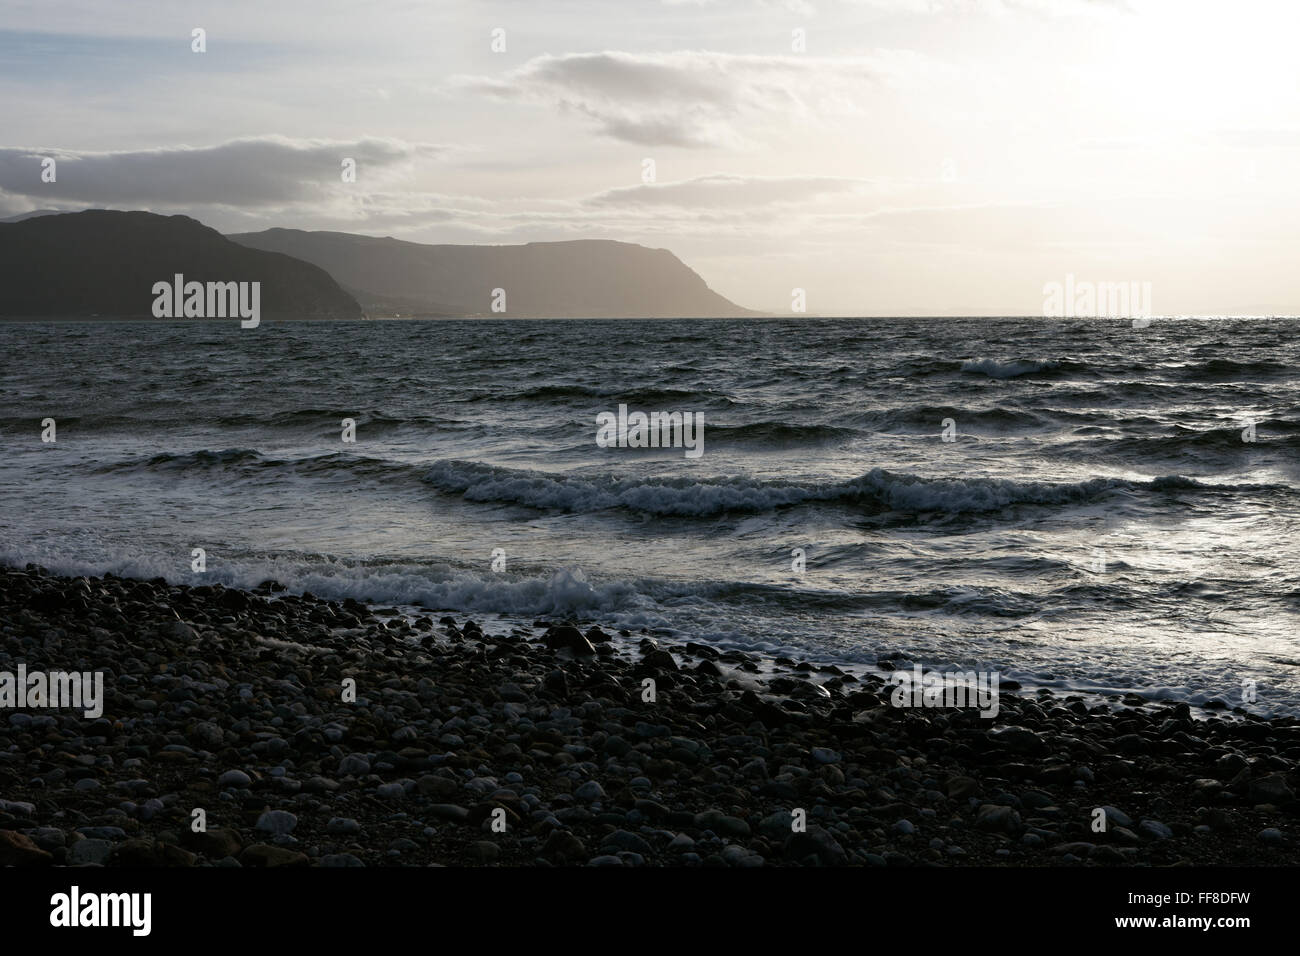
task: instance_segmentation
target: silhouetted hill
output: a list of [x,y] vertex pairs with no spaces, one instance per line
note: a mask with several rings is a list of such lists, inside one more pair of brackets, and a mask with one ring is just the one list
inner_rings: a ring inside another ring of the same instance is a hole
[[23,221],[27,219],[60,214],[60,210],[48,209],[38,209],[0,219],[0,223],[13,223]]
[[315,232],[276,228],[260,232],[230,235],[232,240],[254,248],[284,253],[324,268],[372,312],[459,316],[492,315],[493,289],[505,289],[505,316],[544,317],[728,317],[760,314],[742,308],[709,289],[701,277],[666,250],[607,240],[586,240],[489,246],[424,244],[334,232]]
[[321,268],[288,256],[235,243],[191,218],[139,212],[95,210],[59,215],[46,215],[0,225],[0,316],[152,316],[154,284],[182,273],[186,282],[261,282],[261,317],[361,318],[361,307]]

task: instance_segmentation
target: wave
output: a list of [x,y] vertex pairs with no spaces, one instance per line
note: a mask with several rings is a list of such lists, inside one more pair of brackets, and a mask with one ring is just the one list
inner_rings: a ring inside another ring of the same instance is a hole
[[893,429],[918,427],[927,433],[938,433],[944,418],[953,418],[964,429],[977,426],[998,430],[1010,430],[1024,428],[1041,428],[1047,423],[1037,411],[1021,410],[1000,407],[980,408],[946,405],[922,405],[889,409],[867,416],[874,429],[884,431]]
[[1240,361],[1229,359],[1216,358],[1204,362],[1188,364],[1161,370],[1174,371],[1181,380],[1195,382],[1217,382],[1237,380],[1244,376],[1261,376],[1270,377],[1294,374],[1293,367],[1280,363],[1269,361]]
[[[558,401],[574,398],[586,398],[599,397],[602,393],[593,387],[574,385],[545,385],[535,387],[516,394],[502,397],[523,400]],[[484,396],[491,398],[498,396]]]
[[564,569],[538,574],[512,575],[456,569],[444,563],[405,561],[383,562],[350,560],[318,555],[275,553],[234,555],[202,574],[176,574],[176,561],[150,554],[104,559],[10,549],[0,551],[0,563],[20,567],[31,561],[56,573],[73,576],[110,574],[145,580],[161,577],[174,584],[207,585],[217,584],[250,590],[267,580],[275,580],[295,593],[307,592],[330,600],[356,599],[371,603],[422,606],[430,609],[526,616],[549,615],[578,617],[619,612],[632,612],[655,603],[633,581],[591,582],[580,569]]
[[1137,462],[1160,458],[1167,460],[1185,458],[1209,467],[1221,462],[1226,465],[1238,461],[1240,456],[1287,451],[1300,447],[1300,426],[1290,421],[1267,420],[1255,423],[1256,433],[1253,441],[1244,440],[1245,425],[1200,429],[1174,424],[1172,434],[1165,433],[1142,436],[1095,437],[1106,433],[1099,429],[1079,429],[1074,433],[1086,438],[1055,447],[1054,454],[1067,455],[1075,459],[1094,459],[1100,456],[1116,456]]
[[105,466],[101,470],[106,472],[126,470],[199,471],[248,464],[260,464],[274,466],[286,464],[282,461],[266,459],[255,449],[232,448],[220,450],[203,449],[187,453],[164,453],[144,459],[134,459]]
[[962,361],[960,371],[971,374],[980,374],[997,379],[1007,379],[1047,372],[1057,371],[1063,367],[1061,362],[1046,360],[1017,360],[1004,362],[988,358],[977,358]]
[[516,392],[488,390],[463,400],[470,402],[504,402],[575,403],[590,404],[594,399],[612,405],[625,404],[632,408],[654,409],[658,406],[673,406],[680,408],[685,405],[740,404],[737,400],[726,394],[705,389],[660,387],[640,388],[601,388],[572,384],[546,384]]
[[[959,372],[1003,380],[1024,377],[1064,378],[1068,376],[1125,376],[1132,380],[1121,384],[1141,388],[1157,388],[1163,383],[1212,384],[1292,375],[1294,370],[1286,364],[1272,361],[1241,361],[1219,358],[1183,364],[1151,364],[1129,361],[1117,355],[1095,357],[1091,362],[1021,358],[1007,361],[984,357],[971,358],[960,362]],[[918,374],[927,374],[948,370],[950,363],[936,361],[917,369]]]
[[994,511],[1014,505],[1068,505],[1098,500],[1116,493],[1135,495],[1145,492],[1240,490],[1243,486],[1205,484],[1182,476],[1166,476],[1147,482],[1110,478],[1060,483],[993,478],[930,478],[875,469],[860,477],[838,482],[764,480],[745,477],[681,478],[622,478],[614,476],[578,476],[503,468],[476,462],[452,460],[435,463],[423,479],[438,490],[474,502],[519,505],[536,509],[580,513],[619,509],[656,517],[705,518],[732,512],[760,513],[806,504],[831,504],[876,511],[960,513]]
[[[217,414],[205,423],[220,428],[314,432],[321,436],[339,436],[342,418],[353,418],[360,433],[370,435],[415,427],[440,431],[486,430],[486,423],[427,415],[407,415],[381,412],[318,408],[305,408],[271,414],[245,413]],[[192,414],[178,413],[173,409],[143,408],[139,413],[69,416],[59,416],[58,426],[61,431],[95,432],[101,434],[119,432],[138,433],[144,430],[154,433],[176,430],[191,432],[196,421]],[[32,428],[30,418],[0,418],[0,434],[9,432],[22,433]]]
[[[417,613],[442,612],[527,624],[539,617],[599,622],[611,630],[639,630],[767,656],[803,657],[873,670],[881,655],[938,669],[950,662],[964,669],[993,669],[1030,687],[1047,686],[1062,692],[1109,694],[1137,689],[1149,698],[1200,701],[1214,695],[1214,677],[1177,680],[1164,669],[1114,656],[1104,647],[1077,661],[1062,656],[1060,648],[1032,646],[1034,656],[1007,656],[1007,649],[1021,642],[1005,640],[1006,629],[1042,615],[1044,600],[1063,598],[1115,608],[1130,600],[1151,601],[1150,589],[1119,584],[1069,586],[1047,595],[985,586],[951,585],[905,591],[824,591],[728,580],[676,581],[657,578],[589,580],[581,569],[505,574],[467,570],[429,561],[360,561],[288,552],[234,555],[203,575],[176,572],[176,562],[152,552],[131,557],[92,557],[81,551],[48,554],[0,548],[0,563],[21,568],[28,560],[67,576],[112,574],[143,580],[162,577],[172,584],[221,585],[251,589],[269,578],[281,582],[291,594],[307,592],[336,602],[347,598],[414,609]],[[899,653],[886,624],[919,616],[937,626],[938,640]],[[810,645],[810,623],[828,616],[841,624],[863,615],[873,622],[872,632],[845,639],[819,632]],[[1300,701],[1289,695],[1272,701],[1267,709],[1277,713],[1297,713]],[[1272,662],[1293,668],[1292,659],[1269,657]],[[1043,665],[1042,651],[1049,651],[1050,666]],[[943,617],[955,621],[945,629]]]
[[994,585],[957,584],[909,589],[822,589],[724,579],[685,580],[651,577],[593,580],[579,567],[499,573],[468,569],[437,560],[395,559],[362,560],[295,552],[249,552],[228,554],[219,566],[200,574],[177,572],[175,561],[149,552],[111,558],[0,548],[0,564],[21,567],[30,561],[59,574],[72,576],[113,574],[142,581],[162,577],[171,584],[218,585],[251,590],[272,579],[297,595],[306,592],[330,600],[357,599],[373,605],[396,605],[462,613],[479,613],[521,618],[552,617],[597,619],[622,627],[666,627],[692,609],[711,618],[799,618],[828,615],[933,614],[961,617],[1019,618],[1037,614],[1056,595],[1105,597],[1111,601],[1151,596],[1147,586],[1126,586],[1121,583],[1075,585],[1046,595]]
[[[154,455],[100,465],[95,471],[102,474],[164,473],[209,478],[213,473],[259,482],[308,478],[319,481],[372,480],[381,488],[426,485],[469,502],[514,505],[545,511],[584,513],[618,510],[651,517],[708,518],[731,513],[763,513],[806,505],[839,506],[870,514],[892,513],[952,515],[989,512],[1018,505],[1063,506],[1085,503],[1118,494],[1134,497],[1153,492],[1194,492],[1289,491],[1288,486],[1205,483],[1189,477],[1170,475],[1144,481],[1102,477],[1068,483],[985,477],[942,478],[875,469],[855,478],[837,481],[770,479],[743,476],[651,477],[535,471],[456,459],[425,463],[360,456],[340,452],[295,458],[275,458],[246,447]],[[772,441],[784,427],[764,422],[739,440]],[[804,441],[829,441],[842,437],[842,429],[801,430]],[[1211,440],[1241,444],[1239,433],[1225,431]],[[1084,442],[1084,451],[1097,442]]]
[[752,444],[782,446],[810,444],[822,444],[848,440],[861,437],[861,432],[854,428],[817,424],[802,425],[778,421],[765,421],[733,426],[711,425],[708,429],[708,440],[711,445],[726,444]]
[[[1167,443],[1172,447],[1187,444],[1212,447],[1249,448],[1249,443],[1242,441],[1246,425],[1235,425],[1206,429],[1197,429],[1175,424],[1173,435],[1166,435],[1144,440],[1148,442]],[[1285,444],[1294,443],[1300,423],[1276,420],[1254,421],[1257,442],[1266,443],[1270,437]]]
[[217,417],[213,424],[225,427],[314,429],[322,434],[338,435],[341,419],[352,418],[357,424],[358,429],[367,432],[374,430],[389,430],[412,426],[431,426],[440,428],[477,427],[476,423],[427,415],[408,415],[387,413],[379,410],[360,411],[320,408],[301,408],[265,416],[254,414],[230,414]]
[[155,472],[202,475],[213,472],[227,472],[246,476],[309,475],[332,477],[363,476],[374,477],[397,476],[419,476],[423,466],[388,459],[360,456],[339,452],[295,458],[278,458],[266,456],[254,449],[233,448],[221,450],[204,449],[182,453],[166,453],[144,458],[133,458],[101,465],[95,470],[102,474],[125,474]]

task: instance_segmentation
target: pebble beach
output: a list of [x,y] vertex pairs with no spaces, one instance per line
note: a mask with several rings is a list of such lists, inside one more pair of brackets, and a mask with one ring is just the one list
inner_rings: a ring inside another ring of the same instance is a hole
[[0,568],[0,674],[25,668],[103,673],[102,716],[51,708],[0,709],[0,865],[29,866],[1057,866],[1294,865],[1298,860],[1300,721],[1121,696],[1099,701],[1004,685],[995,719],[970,709],[893,707],[885,681],[811,660],[776,659],[567,620],[538,619],[530,626],[289,593],[273,581],[253,590],[104,577],[61,577],[32,565]]

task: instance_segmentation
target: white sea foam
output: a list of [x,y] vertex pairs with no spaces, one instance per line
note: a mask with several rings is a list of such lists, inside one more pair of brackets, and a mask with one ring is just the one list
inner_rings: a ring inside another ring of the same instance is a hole
[[1004,362],[988,358],[975,358],[962,362],[961,372],[981,374],[998,379],[1009,379],[1028,374],[1051,370],[1058,367],[1058,363],[1050,360],[1017,360]]
[[[888,615],[856,622],[825,610],[829,592],[809,608],[801,590],[764,587],[766,600],[756,600],[755,587],[732,582],[649,579],[600,581],[575,568],[543,573],[502,574],[427,563],[375,564],[293,554],[235,557],[202,575],[176,573],[147,550],[134,557],[121,557],[120,547],[112,554],[86,556],[0,549],[0,562],[21,566],[29,560],[65,575],[101,575],[107,572],[137,578],[164,577],[176,584],[218,584],[249,589],[269,578],[286,585],[291,593],[309,592],[335,601],[349,598],[527,623],[539,617],[595,620],[613,629],[649,630],[672,637],[770,656],[807,657],[871,672],[879,655],[900,648],[929,668],[995,669],[1029,688],[1042,687],[1100,695],[1136,692],[1152,700],[1186,700],[1194,705],[1233,689],[1236,676],[1225,683],[1210,657],[1197,666],[1185,660],[1176,669],[1159,656],[1131,655],[1129,643],[1031,643],[1024,654],[1007,655],[1006,632],[987,632],[961,610],[971,602],[959,591],[932,613],[910,615],[926,622],[920,631]],[[1300,712],[1300,696],[1275,686],[1254,710],[1275,714]],[[314,651],[310,646],[267,635],[268,646]],[[1199,687],[1186,682],[1188,668],[1204,672]]]
[[766,480],[744,477],[718,477],[695,480],[560,475],[504,468],[479,463],[453,460],[437,462],[423,478],[440,491],[462,495],[468,501],[514,504],[566,512],[589,512],[618,508],[660,517],[707,517],[729,512],[763,512],[788,506],[820,502],[865,506],[898,511],[959,513],[992,511],[1016,504],[1060,505],[1094,500],[1116,491],[1195,489],[1204,486],[1192,479],[1172,475],[1145,482],[1102,477],[1078,482],[1023,481],[1000,478],[934,478],[894,473],[877,468],[857,478],[836,482]]

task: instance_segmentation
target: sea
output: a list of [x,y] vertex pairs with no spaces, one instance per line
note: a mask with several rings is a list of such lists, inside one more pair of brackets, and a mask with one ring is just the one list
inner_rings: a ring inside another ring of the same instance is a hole
[[[1155,319],[1142,328],[1123,320],[1016,318],[797,318],[625,320],[264,321],[253,330],[233,321],[0,323],[0,563],[41,565],[59,573],[120,575],[250,588],[272,579],[294,592],[431,609],[500,625],[567,618],[658,637],[869,671],[898,667],[995,672],[1027,689],[1222,704],[1260,714],[1300,714],[1300,321],[1292,319]],[[691,413],[695,435],[670,431],[666,448],[597,439],[621,405],[624,413]]]

